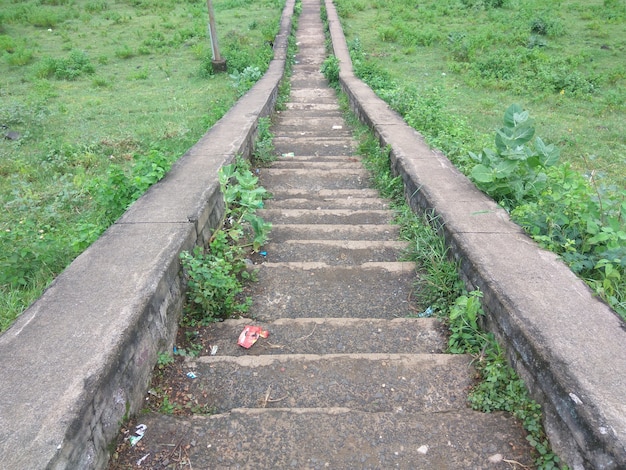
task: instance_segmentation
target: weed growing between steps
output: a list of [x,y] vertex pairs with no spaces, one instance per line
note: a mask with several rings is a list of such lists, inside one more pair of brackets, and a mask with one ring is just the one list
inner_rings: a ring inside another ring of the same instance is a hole
[[[406,203],[402,178],[391,173],[388,149],[381,149],[377,140],[351,113],[347,117],[360,142],[359,153],[364,155],[364,164],[371,173],[374,185],[381,195],[392,200],[392,206],[397,215],[395,222],[401,226],[401,236],[411,244],[405,255],[407,259],[415,262],[421,273],[415,287],[422,308],[416,317],[437,316],[445,322],[450,332],[448,351],[455,354],[471,354],[475,359],[473,364],[480,376],[480,381],[471,391],[468,400],[472,408],[484,412],[505,411],[511,413],[521,422],[528,434],[526,439],[537,452],[535,462],[538,469],[568,469],[552,451],[542,426],[541,406],[530,398],[524,382],[508,364],[503,351],[492,333],[486,333],[481,327],[481,318],[484,314],[481,303],[482,292],[478,291],[466,293],[458,273],[458,263],[450,259],[444,239],[437,232],[439,221],[432,214],[416,215]],[[346,97],[341,95],[342,106],[347,109]]]
[[270,132],[271,122],[270,118],[259,118],[257,140],[253,160],[254,166],[267,167],[277,158],[274,147],[273,141],[274,135]]
[[206,250],[197,246],[193,253],[185,252],[181,253],[181,258],[187,283],[187,299],[183,324],[190,326],[200,326],[246,312],[250,304],[250,298],[240,299],[243,288],[243,282],[251,279],[252,275],[248,270],[245,262],[246,250],[256,252],[266,240],[271,225],[255,214],[256,209],[263,207],[263,199],[268,197],[267,191],[261,187],[257,187],[258,178],[252,174],[249,163],[239,157],[236,163],[222,167],[219,173],[220,184],[225,203],[225,211],[222,229],[215,232]]
[[296,41],[296,32],[298,28],[300,13],[301,15],[302,5],[300,0],[296,0],[294,4],[294,12],[292,18],[292,25],[287,47],[285,66],[285,71],[279,85],[279,90],[275,109],[279,112],[285,109],[285,103],[289,100],[291,89],[291,78],[296,55],[298,48]]

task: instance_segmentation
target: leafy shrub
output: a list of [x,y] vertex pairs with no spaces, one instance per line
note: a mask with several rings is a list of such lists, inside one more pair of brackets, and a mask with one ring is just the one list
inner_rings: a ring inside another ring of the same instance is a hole
[[34,54],[33,50],[20,47],[11,53],[6,56],[7,63],[14,66],[21,66],[29,64],[33,59]]
[[542,16],[534,18],[531,22],[530,27],[531,32],[535,34],[551,37],[559,37],[565,35],[565,28],[560,20],[552,17],[547,18]]
[[86,53],[79,50],[72,50],[68,57],[63,59],[45,58],[37,69],[36,75],[40,78],[54,78],[62,80],[74,80],[84,74],[91,74],[95,72],[95,69]]
[[538,136],[530,146],[535,131],[530,116],[517,105],[513,105],[505,112],[504,127],[497,131],[495,142],[496,150],[486,149],[479,156],[470,152],[471,158],[477,163],[469,174],[479,187],[511,212],[512,218],[524,228],[542,246],[560,255],[573,271],[587,281],[590,286],[626,320],[626,202],[626,191],[602,187],[593,174],[588,178],[571,169],[569,165],[559,163],[559,150],[552,145],[546,145]]
[[273,139],[274,135],[270,132],[271,120],[268,118],[261,118],[259,120],[257,137],[253,155],[253,159],[255,163],[260,165],[265,166],[276,160],[275,149],[273,143]]
[[394,42],[398,41],[398,31],[395,27],[391,26],[380,26],[377,31],[379,39],[384,42]]
[[117,219],[128,207],[134,201],[138,198],[153,184],[161,180],[171,165],[169,160],[164,154],[157,150],[152,150],[147,155],[139,154],[134,155],[134,163],[128,173],[119,165],[112,164],[108,167],[105,175],[94,180],[89,186],[88,190],[92,195],[94,202],[100,206],[103,219],[101,223],[106,227]]
[[6,35],[0,35],[0,51],[5,51],[3,52],[12,53],[16,51],[17,45],[15,41],[15,39],[10,36]]
[[254,85],[263,75],[261,71],[258,67],[249,66],[245,68],[242,72],[235,71],[230,77],[233,81],[233,87],[237,90],[237,96],[243,96],[247,91],[251,89]]
[[339,83],[339,76],[340,68],[339,61],[336,56],[332,55],[325,59],[321,66],[321,72],[326,78],[331,86],[337,87]]
[[489,194],[509,209],[525,200],[536,199],[546,184],[547,176],[545,172],[546,168],[554,165],[559,161],[560,151],[552,145],[546,145],[539,137],[535,138],[533,147],[526,145],[533,139],[535,132],[533,122],[529,117],[529,113],[522,110],[519,105],[512,105],[506,111],[504,117],[504,126],[497,131],[495,141],[496,150],[486,149],[479,155],[470,152],[471,158],[477,162],[471,172],[471,177],[481,189]]
[[243,287],[237,276],[246,273],[244,261],[238,256],[238,249],[228,244],[225,232],[218,232],[215,237],[210,243],[208,251],[204,253],[200,247],[196,247],[193,254],[186,252],[181,253],[181,260],[183,264],[187,281],[187,293],[186,314],[199,323],[205,323],[227,318],[236,313],[244,313],[250,305],[248,301],[240,302],[237,297],[242,292]]
[[103,11],[107,10],[109,7],[108,3],[102,0],[93,0],[95,1],[90,1],[85,4],[85,10],[90,13],[102,12]]
[[271,225],[253,213],[262,205],[263,197],[267,196],[265,189],[257,186],[258,180],[250,171],[248,163],[240,159],[234,164],[224,166],[219,173],[220,186],[226,204],[223,228],[214,234],[206,252],[197,246],[192,255],[188,252],[180,253],[187,282],[186,323],[203,324],[246,312],[251,302],[249,298],[241,298],[244,281],[251,278],[243,259],[244,249],[251,246],[253,250],[258,250],[265,241]]
[[[263,74],[267,69],[269,62],[273,56],[273,48],[267,40],[261,44],[252,44],[247,37],[235,31],[230,31],[226,36],[221,47],[222,55],[227,60],[227,66],[229,74],[241,73],[248,67],[257,67]],[[210,62],[212,56],[207,56],[204,62]]]

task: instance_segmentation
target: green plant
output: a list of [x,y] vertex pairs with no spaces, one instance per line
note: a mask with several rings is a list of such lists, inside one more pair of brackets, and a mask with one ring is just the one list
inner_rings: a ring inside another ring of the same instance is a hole
[[160,370],[161,369],[173,363],[174,359],[171,354],[170,354],[166,352],[159,352],[157,358],[157,366]]
[[220,230],[215,232],[206,251],[199,247],[195,248],[192,254],[185,252],[180,254],[185,273],[188,290],[186,308],[188,322],[203,324],[246,312],[250,304],[250,299],[239,297],[243,290],[243,281],[251,279],[251,275],[246,268],[246,264],[243,258],[244,248],[258,250],[267,238],[271,225],[253,213],[263,204],[263,197],[267,196],[266,189],[257,186],[258,179],[251,173],[248,162],[239,159],[236,163],[222,167],[219,173],[220,184],[225,203],[224,223]]
[[236,313],[244,313],[250,304],[247,300],[239,301],[237,297],[243,289],[238,276],[245,272],[245,263],[236,259],[237,250],[229,246],[224,232],[219,232],[209,246],[208,250],[205,254],[199,246],[191,253],[185,252],[181,253],[181,260],[183,264],[187,281],[187,294],[186,315],[191,319],[202,325],[229,317]]
[[471,172],[471,177],[478,186],[509,209],[524,200],[535,199],[545,186],[547,178],[546,168],[554,165],[559,161],[560,151],[553,144],[547,145],[537,136],[534,141],[534,146],[527,145],[532,139],[535,133],[533,121],[529,117],[529,113],[525,111],[518,105],[512,105],[506,111],[504,117],[504,126],[497,131],[495,141],[495,150],[486,149],[479,155],[470,152],[471,158],[477,162]]
[[74,80],[84,74],[93,74],[95,69],[86,53],[79,50],[72,50],[67,58],[61,59],[56,59],[49,57],[43,60],[37,71],[38,78],[55,78],[61,80]]
[[337,87],[339,83],[339,73],[340,69],[339,64],[339,60],[333,55],[326,58],[322,64],[321,69],[322,74],[325,76],[331,86]]
[[458,297],[450,308],[448,316],[448,326],[451,332],[449,340],[449,351],[458,354],[466,353],[475,355],[479,353],[484,346],[486,339],[480,330],[479,323],[479,317],[484,315],[481,304],[482,293],[479,291],[474,291],[466,295],[462,295]]
[[536,451],[535,465],[540,469],[567,469],[567,465],[562,465],[559,458],[550,450],[550,446],[542,426],[541,406],[531,399],[523,381],[508,364],[502,349],[492,334],[483,332],[480,323],[480,318],[484,313],[481,303],[482,293],[478,290],[459,296],[450,309],[447,321],[451,334],[449,340],[449,349],[450,353],[471,354],[474,358],[474,364],[481,377],[481,381],[473,387],[468,399],[472,408],[483,412],[506,411],[517,417],[528,433],[527,440]]
[[559,149],[552,145],[545,145],[539,137],[535,138],[534,147],[529,145],[535,131],[530,116],[517,105],[513,105],[506,111],[504,121],[505,126],[496,132],[496,150],[484,149],[480,157],[470,152],[472,159],[477,162],[470,174],[479,187],[511,212],[512,218],[523,227],[544,247],[560,255],[573,271],[578,274],[606,301],[625,319],[626,285],[625,279],[626,257],[626,191],[603,187],[593,171],[588,178],[575,171],[567,164],[559,164]]
[[271,120],[268,118],[259,118],[257,137],[253,154],[253,161],[257,164],[264,166],[268,165],[277,159],[273,143],[274,135],[270,132]]
[[255,66],[248,66],[240,72],[236,70],[229,76],[233,81],[233,86],[237,91],[237,96],[243,96],[246,92],[252,88],[257,81],[261,78],[263,74],[259,68]]

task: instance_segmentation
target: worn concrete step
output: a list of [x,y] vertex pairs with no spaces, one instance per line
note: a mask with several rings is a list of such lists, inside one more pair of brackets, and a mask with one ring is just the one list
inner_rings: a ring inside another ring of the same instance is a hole
[[290,80],[291,85],[292,89],[303,88],[310,86],[320,88],[329,84],[326,78],[322,76],[318,77],[314,77],[302,76],[298,77],[293,75]]
[[325,189],[321,189],[317,191],[295,188],[271,188],[272,200],[276,201],[286,199],[297,198],[318,199],[323,200],[329,198],[333,199],[336,198],[352,199],[369,198],[376,198],[378,195],[378,191],[372,188],[354,189],[337,189],[333,190]]
[[400,233],[400,227],[396,225],[330,225],[314,224],[310,225],[304,224],[274,224],[269,236],[269,241],[275,243],[280,243],[288,240],[309,238],[320,240],[397,240]]
[[[348,318],[308,318],[294,319],[286,318],[268,322],[259,322],[244,318],[242,319],[231,319],[212,324],[209,328],[203,330],[203,341],[216,347],[216,356],[235,356],[297,354],[383,353],[397,354],[402,353],[411,354],[428,353],[435,354],[444,352],[447,347],[447,339],[446,328],[439,320],[432,318],[358,319]],[[251,349],[244,349],[237,344],[237,340],[245,325],[257,325],[270,332],[268,339],[259,339]]]
[[292,74],[290,81],[292,89],[305,88],[310,83],[311,87],[316,88],[322,88],[329,85],[327,80],[317,67],[312,66],[305,69],[299,69]]
[[305,137],[295,140],[291,137],[282,137],[278,136],[273,139],[275,150],[278,155],[292,152],[298,155],[327,156],[352,156],[355,152],[357,145],[356,141],[352,140],[334,138],[315,138],[309,139]]
[[293,139],[297,144],[301,139],[306,139],[305,142],[313,141],[322,142],[327,139],[345,139],[348,143],[353,135],[350,131],[342,130],[330,130],[325,127],[321,127],[317,128],[313,127],[309,127],[302,129],[295,126],[290,128],[286,126],[282,126],[273,131],[275,138],[288,138]]
[[442,412],[466,407],[466,390],[473,384],[475,372],[471,366],[472,356],[444,354],[298,354],[247,356],[205,356],[187,359],[183,372],[193,372],[197,377],[188,388],[188,392],[196,397],[198,404],[223,413],[236,408],[309,408],[346,407],[354,410],[377,412],[402,410],[408,412]]
[[285,108],[288,110],[301,110],[305,111],[312,110],[324,110],[328,111],[333,110],[339,110],[341,109],[337,101],[333,100],[332,102],[327,102],[323,103],[317,102],[289,102],[285,103]]
[[248,288],[253,302],[248,314],[259,320],[267,321],[283,318],[385,318],[389,319],[408,316],[420,312],[426,307],[412,304],[411,297],[416,276],[414,263],[369,263],[359,267],[351,266],[329,266],[319,262],[293,263],[264,263],[258,266],[258,281]]
[[349,130],[341,115],[337,113],[323,115],[318,112],[309,112],[305,114],[298,112],[290,112],[288,111],[283,113],[275,119],[272,132],[279,135],[284,131],[293,131],[317,129],[323,130],[328,134],[332,135],[341,130],[348,132]]
[[256,213],[265,220],[277,224],[345,224],[364,225],[371,224],[378,225],[391,223],[394,217],[394,212],[387,210],[365,210],[331,209],[312,210],[302,209],[259,209]]
[[[322,164],[322,166],[327,163],[329,164],[338,163],[346,163],[362,165],[362,158],[357,155],[352,156],[338,155],[327,155],[323,156],[315,155],[307,155],[299,154],[301,155],[295,154],[285,154],[278,156],[276,161],[272,162],[272,165],[277,164],[304,164],[308,163],[313,164]],[[275,167],[280,169],[280,166]]]
[[280,208],[287,209],[343,209],[348,208],[361,210],[366,209],[371,209],[380,210],[389,209],[389,201],[378,198],[290,198],[288,199],[284,198],[279,200],[268,199],[265,203],[265,208],[270,209],[278,209]]
[[288,108],[277,113],[273,119],[274,122],[280,122],[281,119],[292,119],[296,118],[306,122],[307,118],[319,119],[323,118],[327,118],[340,121],[341,124],[344,120],[344,115],[342,111],[337,108],[331,107],[332,108],[322,107],[321,108],[315,107],[314,108],[304,109],[292,109]]
[[269,242],[264,247],[267,262],[322,262],[329,266],[360,265],[370,262],[394,262],[400,260],[407,249],[409,243],[400,241],[382,241],[344,240],[317,240],[308,239],[304,240],[291,240],[280,242]]
[[190,461],[190,469],[220,469],[253,468],[262,470],[295,468],[316,470],[329,469],[389,469],[393,468],[427,470],[509,470],[513,467],[507,462],[518,462],[526,468],[532,468],[532,453],[521,426],[506,413],[483,414],[467,409],[442,413],[370,413],[341,408],[329,409],[239,409],[223,414],[187,418],[146,414],[141,417],[141,422],[147,426],[140,448],[134,450],[137,460],[144,457],[143,465],[147,468],[165,468],[164,461],[172,464],[172,456],[177,454],[178,447]]
[[317,191],[321,189],[364,189],[369,187],[370,175],[365,169],[329,169],[325,170],[321,169],[278,169],[269,168],[260,170],[259,184],[270,191],[275,188],[284,189],[296,188]]
[[336,160],[332,160],[320,161],[320,159],[288,157],[280,157],[279,159],[273,162],[271,168],[274,169],[309,169],[321,170],[344,169],[353,169],[360,170],[364,168],[360,160],[356,158],[347,158],[343,157]]
[[319,87],[321,88],[310,88],[296,88],[291,90],[289,100],[292,102],[308,102],[325,103],[330,102],[337,103],[337,95],[335,91],[329,88]]

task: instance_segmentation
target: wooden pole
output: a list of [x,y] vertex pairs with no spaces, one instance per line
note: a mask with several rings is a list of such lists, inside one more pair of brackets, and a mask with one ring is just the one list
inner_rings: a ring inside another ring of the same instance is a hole
[[212,0],[207,0],[207,4],[209,20],[209,25],[208,30],[211,42],[212,54],[212,63],[214,72],[221,72],[226,71],[226,61],[222,57],[220,53],[216,28],[214,11],[213,9]]

